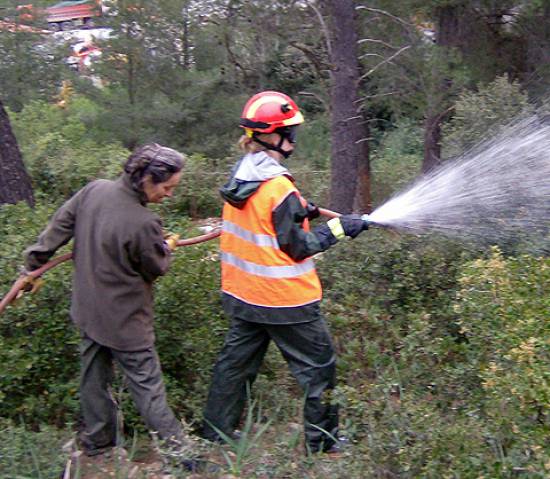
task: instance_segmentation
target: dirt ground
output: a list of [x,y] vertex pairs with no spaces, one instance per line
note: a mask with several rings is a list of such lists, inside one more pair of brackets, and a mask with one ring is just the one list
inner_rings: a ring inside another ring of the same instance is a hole
[[358,476],[350,475],[347,465],[353,457],[353,449],[347,449],[341,454],[324,455],[316,457],[306,455],[302,444],[303,426],[298,422],[285,422],[278,424],[270,424],[266,430],[262,423],[254,424],[248,433],[248,439],[232,445],[209,443],[203,440],[193,441],[191,447],[209,470],[193,473],[179,467],[171,467],[165,464],[149,438],[140,441],[127,449],[116,448],[103,455],[88,457],[75,447],[73,440],[63,448],[67,458],[65,471],[59,479],[182,479],[238,479],[250,477],[270,479],[275,477],[283,479],[316,479],[328,477],[336,479]]
[[[232,479],[232,475],[222,475],[221,469],[216,472],[191,473],[182,469],[171,470],[165,466],[159,454],[151,450],[142,450],[137,452],[134,457],[130,458],[127,451],[121,448],[117,448],[107,453],[92,457],[88,457],[79,450],[73,450],[68,457],[61,479],[104,479],[108,478],[125,479],[173,479],[183,477],[194,479],[202,479],[217,478]],[[217,458],[208,458],[209,469],[216,468],[216,463],[223,464],[223,459],[220,463]]]
[[111,477],[130,479],[156,479],[167,478],[162,471],[162,462],[159,457],[150,456],[129,460],[127,453],[122,450],[91,457],[88,457],[80,451],[73,451],[66,463],[63,479],[103,479]]

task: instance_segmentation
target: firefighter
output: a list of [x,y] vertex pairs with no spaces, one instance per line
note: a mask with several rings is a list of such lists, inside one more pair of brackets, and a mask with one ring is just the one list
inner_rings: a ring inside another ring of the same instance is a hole
[[265,91],[252,96],[244,107],[240,124],[244,131],[239,143],[245,154],[234,167],[230,178],[220,191],[225,202],[223,212],[223,230],[221,236],[222,300],[224,311],[231,321],[223,346],[216,363],[204,413],[203,437],[220,443],[224,436],[232,437],[238,425],[247,397],[247,389],[253,383],[271,340],[275,342],[305,394],[304,415],[306,448],[312,452],[335,452],[338,448],[338,409],[330,400],[330,392],[335,386],[335,354],[330,334],[320,310],[322,288],[311,256],[327,249],[345,236],[354,238],[369,226],[359,215],[346,215],[310,230],[309,221],[319,216],[319,209],[301,196],[290,173],[280,162],[292,154],[295,146],[297,129],[304,119],[295,102],[285,94],[274,91]]
[[[58,209],[36,243],[25,250],[25,268],[31,271],[46,263],[57,249],[74,239],[73,256],[74,270],[70,316],[81,333],[80,353],[81,363],[80,399],[85,428],[80,435],[80,442],[86,455],[93,456],[103,454],[118,444],[121,431],[117,430],[117,406],[110,392],[110,386],[114,378],[113,363],[117,363],[139,412],[149,428],[174,449],[186,440],[180,423],[168,405],[159,360],[154,346],[153,313],[153,280],[167,272],[177,240],[177,235],[165,237],[159,216],[146,207],[146,203],[159,203],[172,195],[181,178],[184,156],[175,150],[155,144],[147,144],[130,155],[125,164],[123,173],[117,181],[99,180],[89,183]],[[188,468],[194,468],[193,460],[183,463]]]

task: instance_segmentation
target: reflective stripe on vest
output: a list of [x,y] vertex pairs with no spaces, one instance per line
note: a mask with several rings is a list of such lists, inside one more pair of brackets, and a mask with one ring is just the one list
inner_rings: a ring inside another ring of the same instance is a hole
[[236,236],[252,243],[259,246],[270,246],[274,248],[279,249],[277,239],[269,235],[263,234],[255,234],[229,221],[224,220],[222,229],[226,232],[231,233]]
[[271,278],[290,278],[297,277],[314,269],[315,266],[312,260],[306,260],[295,265],[277,266],[264,266],[244,260],[232,254],[222,252],[221,259],[225,262],[234,266],[249,274]]
[[[321,286],[312,259],[296,262],[280,249],[272,219],[272,213],[289,194],[296,193],[305,206],[305,201],[301,197],[291,181],[284,175],[264,182],[241,210],[225,203],[223,215],[224,223],[220,242],[222,267],[222,291],[250,304],[269,307],[295,307],[321,300]],[[306,219],[303,226],[305,230],[310,230]]]

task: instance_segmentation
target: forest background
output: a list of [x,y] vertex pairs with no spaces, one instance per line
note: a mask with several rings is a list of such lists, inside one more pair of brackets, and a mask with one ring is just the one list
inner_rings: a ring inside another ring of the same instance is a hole
[[[136,146],[152,140],[184,152],[190,157],[176,198],[157,208],[169,229],[192,237],[203,219],[220,216],[221,202],[217,192],[237,157],[238,117],[248,96],[264,89],[282,90],[297,100],[307,120],[300,130],[298,148],[288,163],[304,196],[315,203],[341,212],[370,211],[419,175],[459,154],[515,118],[546,100],[550,74],[550,2],[546,0],[383,0],[269,1],[207,0],[119,1],[97,22],[113,31],[108,39],[94,41],[103,53],[92,65],[73,72],[65,62],[71,45],[54,41],[39,17],[30,29],[1,27],[0,34],[0,244],[0,291],[4,294],[18,274],[24,248],[33,242],[57,207],[92,178],[116,178],[127,155]],[[251,432],[246,446],[224,455],[223,469],[239,477],[454,478],[544,478],[550,475],[550,266],[547,249],[534,255],[528,244],[466,245],[441,238],[394,235],[382,230],[370,230],[354,241],[336,246],[316,261],[325,291],[324,308],[339,354],[339,382],[332,399],[342,406],[342,431],[350,440],[348,451],[338,462],[305,456],[301,447],[301,394],[278,351],[272,347],[256,384],[245,427]],[[58,477],[67,458],[60,449],[78,431],[78,335],[68,319],[71,265],[67,263],[47,273],[41,293],[26,297],[0,317],[0,477]],[[212,368],[228,325],[220,309],[217,242],[178,249],[171,272],[156,283],[156,339],[172,407],[192,428],[199,423]],[[123,408],[127,443],[139,451],[147,435],[122,384],[114,391]],[[0,17],[19,26],[16,1],[2,1]]]

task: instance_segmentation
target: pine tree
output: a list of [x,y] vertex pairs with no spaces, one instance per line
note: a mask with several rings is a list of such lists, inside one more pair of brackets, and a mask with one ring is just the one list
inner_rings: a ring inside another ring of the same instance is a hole
[[30,206],[34,206],[34,197],[30,178],[25,168],[17,142],[12,130],[8,115],[0,99],[0,204],[9,203],[14,204],[24,199]]

